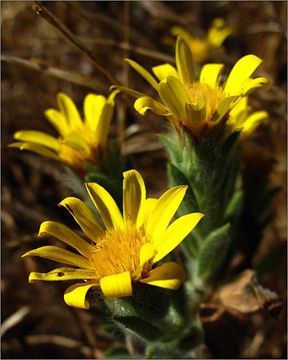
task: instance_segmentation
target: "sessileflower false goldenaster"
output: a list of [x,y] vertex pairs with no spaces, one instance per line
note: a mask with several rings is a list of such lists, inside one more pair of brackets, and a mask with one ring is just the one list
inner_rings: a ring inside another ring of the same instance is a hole
[[175,290],[182,284],[185,278],[185,273],[182,267],[174,261],[165,262],[157,267],[157,262],[162,259],[176,247],[192,230],[204,215],[200,213],[192,213],[182,216],[170,223],[180,204],[185,194],[187,186],[176,186],[166,191],[159,199],[151,198],[146,198],[146,191],[143,177],[135,170],[123,172],[123,216],[110,194],[102,187],[95,183],[86,183],[88,193],[101,217],[103,224],[99,223],[91,210],[79,198],[69,197],[63,200],[59,205],[65,207],[72,215],[84,233],[86,240],[64,225],[56,222],[50,221],[43,222],[40,227],[39,236],[51,235],[75,249],[80,254],[55,246],[44,246],[27,252],[23,256],[37,256],[65,264],[65,267],[59,267],[47,273],[32,272],[29,277],[30,282],[38,280],[52,281],[75,280],[82,281],[67,288],[65,292],[64,299],[67,305],[82,308],[90,308],[85,296],[91,287],[100,287],[105,297],[120,297],[133,296],[133,283],[138,282],[169,289]]
[[217,49],[221,49],[221,47],[226,38],[232,34],[233,30],[230,26],[226,24],[225,20],[221,18],[214,18],[207,32],[206,37],[202,38],[194,36],[188,31],[184,28],[180,26],[172,26],[171,32],[173,35],[182,37],[190,48],[193,55],[193,60],[197,63],[203,63],[207,61],[211,57],[213,50]]
[[91,93],[86,96],[84,102],[84,119],[83,121],[74,103],[70,97],[63,93],[58,93],[57,100],[59,110],[53,109],[52,108],[45,111],[45,115],[51,124],[60,135],[55,137],[40,131],[30,130],[25,130],[17,131],[14,135],[14,139],[18,141],[8,145],[23,150],[28,150],[44,156],[52,158],[69,166],[78,172],[82,173],[86,166],[90,164],[97,164],[99,158],[106,145],[111,120],[113,115],[114,105],[114,99],[116,92],[112,92],[108,98],[102,95],[98,95]]
[[155,89],[159,96],[159,101],[153,98],[133,89],[122,86],[112,86],[138,99],[134,103],[135,108],[141,115],[145,115],[146,111],[150,110],[156,114],[167,117],[176,129],[184,128],[191,132],[194,136],[199,137],[204,131],[208,131],[221,125],[226,122],[230,112],[238,103],[242,98],[247,96],[253,91],[259,88],[267,87],[270,83],[265,77],[251,78],[253,73],[261,63],[261,59],[254,55],[247,55],[241,58],[233,67],[226,81],[220,83],[220,76],[224,66],[223,64],[207,64],[203,66],[199,78],[195,76],[191,51],[186,42],[183,38],[178,37],[176,44],[176,68],[169,63],[153,67],[152,70],[156,78],[140,65],[134,61],[127,59],[128,63]]

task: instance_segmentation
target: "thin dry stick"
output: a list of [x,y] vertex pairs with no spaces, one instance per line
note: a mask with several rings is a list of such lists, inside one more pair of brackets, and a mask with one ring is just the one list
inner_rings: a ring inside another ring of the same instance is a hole
[[98,359],[102,359],[103,357],[102,351],[98,349],[98,343],[90,326],[86,319],[85,314],[79,309],[74,308],[70,308],[71,311],[75,319],[87,341],[91,349],[91,350],[96,357]]
[[30,335],[26,337],[26,341],[28,345],[43,345],[41,344],[54,345],[64,347],[72,349],[76,349],[80,351],[86,359],[87,358],[93,358],[94,355],[90,348],[81,342],[77,340],[71,338],[53,334],[41,334],[39,335]]
[[91,43],[100,45],[107,46],[117,47],[123,50],[128,50],[139,54],[151,58],[175,64],[175,59],[173,56],[157,51],[148,49],[123,42],[117,42],[113,40],[109,39],[97,38],[96,40],[95,38],[91,39],[83,36],[77,36],[78,39],[82,39],[87,43]]
[[76,36],[56,17],[39,1],[35,1],[35,3],[32,8],[36,13],[42,17],[53,26],[56,30],[62,34],[67,42],[78,50],[85,54],[88,58],[105,77],[112,83],[116,83],[116,81],[111,74],[98,63],[97,60],[89,49],[78,40]]
[[[118,119],[119,120],[118,125],[119,125],[118,129],[119,143],[121,148],[124,141],[124,134],[126,126],[127,103],[122,103],[121,106],[118,111],[119,116]],[[130,13],[129,15],[130,7],[129,2],[124,2],[124,25],[125,25],[123,29],[124,31],[124,44],[128,46],[129,46],[130,34],[129,23],[129,19]],[[125,87],[129,85],[129,67],[128,63],[124,62],[123,63],[122,81]],[[129,58],[129,51],[127,47],[123,52],[123,57],[125,58]]]
[[47,74],[47,75],[62,79],[79,85],[88,87],[93,89],[97,89],[97,91],[102,92],[106,91],[106,86],[101,82],[90,77],[85,75],[57,68],[41,63],[38,59],[30,60],[25,59],[15,56],[10,56],[5,54],[0,57],[2,61],[18,65],[23,66],[32,70]]

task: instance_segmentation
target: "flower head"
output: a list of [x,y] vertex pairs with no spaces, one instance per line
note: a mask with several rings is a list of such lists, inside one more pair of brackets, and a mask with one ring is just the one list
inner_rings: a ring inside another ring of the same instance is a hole
[[147,80],[150,84],[158,93],[160,100],[156,100],[153,98],[135,90],[121,86],[114,86],[117,88],[137,98],[134,104],[135,109],[143,116],[147,110],[152,110],[155,114],[166,116],[177,129],[185,128],[197,137],[201,135],[203,131],[208,131],[226,122],[230,112],[238,103],[241,99],[256,89],[268,86],[269,82],[265,77],[251,78],[252,74],[261,63],[261,59],[254,55],[247,55],[241,58],[234,66],[225,82],[220,82],[220,76],[224,66],[223,64],[207,64],[202,67],[199,78],[194,74],[192,56],[190,49],[182,38],[178,37],[176,44],[176,68],[169,64],[165,64],[153,67],[152,70],[158,80],[140,65],[131,60],[127,60],[130,65],[143,77]]
[[265,111],[253,111],[252,107],[248,105],[248,98],[244,96],[238,103],[231,111],[229,117],[227,121],[227,126],[234,130],[241,130],[240,139],[243,140],[247,138],[252,134],[253,134],[257,127],[262,124],[267,123],[269,118],[269,114]]
[[193,60],[197,63],[202,63],[208,60],[211,56],[211,50],[214,48],[220,48],[227,37],[232,34],[233,31],[232,28],[225,23],[224,19],[220,18],[215,18],[212,23],[208,30],[207,34],[205,38],[199,38],[192,35],[187,30],[180,26],[172,26],[171,32],[173,35],[182,37],[190,48],[193,55]]
[[58,93],[57,100],[59,110],[53,109],[52,108],[45,111],[45,115],[50,123],[57,131],[59,135],[57,138],[39,131],[29,130],[25,130],[19,131],[14,134],[14,139],[19,140],[9,145],[11,147],[16,147],[22,150],[27,150],[49,157],[66,164],[81,173],[87,165],[97,163],[98,159],[106,144],[108,135],[109,127],[113,115],[114,105],[114,99],[116,92],[112,92],[108,98],[103,96],[90,93],[85,97],[84,104],[84,119],[83,121],[74,103],[70,97],[63,93]]
[[81,228],[88,241],[60,223],[47,221],[40,225],[39,236],[51,235],[77,250],[79,254],[56,246],[44,246],[27,252],[24,256],[37,256],[50,259],[67,265],[45,273],[32,272],[29,277],[30,282],[37,280],[55,281],[68,280],[80,280],[82,281],[67,288],[64,297],[65,302],[69,305],[82,308],[88,308],[89,304],[85,299],[88,290],[92,287],[100,287],[105,297],[120,297],[131,296],[133,292],[132,283],[138,282],[169,289],[176,289],[183,283],[185,276],[184,271],[181,266],[174,262],[166,262],[154,268],[154,264],[165,257],[169,253],[189,234],[203,216],[201,213],[191,213],[180,217],[169,225],[185,194],[187,186],[176,186],[165,192],[159,199],[151,198],[146,198],[146,191],[143,179],[136,170],[131,170],[124,173],[123,190],[123,216],[110,194],[104,188],[95,183],[86,183],[88,193],[101,217],[103,225],[99,223],[91,210],[79,199],[71,197],[65,199],[59,204],[68,210]]

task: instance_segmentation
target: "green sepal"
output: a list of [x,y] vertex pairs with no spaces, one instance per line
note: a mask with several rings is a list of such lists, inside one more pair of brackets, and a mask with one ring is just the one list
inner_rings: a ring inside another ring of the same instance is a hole
[[128,330],[142,339],[151,341],[153,340],[169,341],[179,334],[185,327],[187,322],[187,317],[185,299],[182,287],[176,291],[165,289],[144,284],[134,284],[132,297],[104,299],[106,304],[111,313],[113,320],[120,324],[120,328]]
[[200,248],[198,260],[198,276],[204,283],[208,283],[212,281],[217,275],[217,273],[224,261],[230,244],[231,237],[230,235],[231,225],[228,223],[211,232],[207,237],[202,244]]
[[143,318],[147,318],[148,322],[151,316],[155,320],[163,318],[168,311],[169,303],[169,292],[172,292],[161,288],[148,285],[135,283],[133,286],[133,296],[129,297],[104,299],[108,307],[114,316],[138,316]]
[[231,152],[232,149],[235,145],[240,135],[241,131],[242,130],[235,130],[226,138],[223,144],[223,148],[222,152],[227,154]]

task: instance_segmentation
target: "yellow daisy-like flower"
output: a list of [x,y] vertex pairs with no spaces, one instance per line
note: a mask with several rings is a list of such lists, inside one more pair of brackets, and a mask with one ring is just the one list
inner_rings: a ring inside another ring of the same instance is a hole
[[172,27],[171,32],[173,35],[182,37],[190,48],[193,55],[193,58],[196,63],[202,63],[206,61],[210,58],[211,54],[211,48],[220,48],[227,37],[232,34],[233,31],[232,28],[225,23],[224,19],[220,18],[215,18],[212,23],[208,30],[206,37],[202,39],[194,36],[190,34],[187,30],[180,26],[176,26]]
[[29,281],[42,280],[48,281],[79,280],[83,281],[67,288],[64,297],[65,302],[69,305],[81,308],[89,308],[89,304],[86,299],[86,294],[91,287],[100,287],[105,297],[124,297],[133,295],[132,282],[138,282],[169,289],[176,289],[184,282],[185,274],[181,266],[174,262],[166,262],[154,268],[154,264],[161,260],[177,246],[192,230],[204,215],[200,213],[191,213],[180,217],[169,225],[185,194],[187,186],[176,186],[165,192],[159,199],[151,198],[146,198],[146,191],[143,179],[136,170],[124,171],[123,192],[123,216],[110,194],[104,188],[95,183],[86,183],[87,190],[103,221],[103,226],[98,222],[93,213],[81,200],[71,197],[64,199],[59,205],[65,207],[72,215],[89,241],[87,241],[65,226],[57,222],[47,221],[41,224],[38,236],[51,235],[77,250],[79,254],[54,246],[44,246],[27,252],[22,256],[37,256],[63,263],[66,267],[57,268],[47,273],[32,272],[29,277]]
[[200,136],[203,130],[208,130],[222,124],[227,120],[229,113],[237,104],[241,99],[256,89],[269,86],[269,82],[265,77],[251,78],[253,73],[261,63],[261,59],[254,55],[247,55],[241,58],[234,66],[225,82],[220,83],[220,76],[224,66],[223,64],[207,64],[203,66],[198,80],[193,70],[193,64],[192,55],[190,49],[182,38],[178,37],[176,44],[176,68],[169,63],[153,67],[152,70],[156,78],[140,65],[134,61],[127,59],[128,63],[157,91],[160,98],[160,101],[144,94],[133,89],[121,86],[113,86],[132,96],[137,98],[134,107],[141,115],[145,115],[147,110],[151,110],[158,115],[166,116],[177,129],[186,128],[195,136]]
[[241,131],[240,135],[240,139],[243,140],[250,136],[255,130],[258,126],[262,124],[267,123],[269,116],[268,112],[264,111],[255,111],[254,113],[252,107],[248,105],[248,98],[244,96],[238,103],[231,111],[227,123],[228,127],[231,127],[232,130],[240,129]]
[[106,144],[107,140],[110,123],[113,115],[114,105],[114,100],[116,92],[112,92],[108,98],[102,95],[98,95],[91,93],[86,96],[84,102],[84,122],[82,119],[72,99],[67,95],[61,92],[57,96],[58,110],[52,108],[45,111],[45,115],[49,121],[59,134],[58,138],[40,131],[28,130],[19,131],[14,134],[14,139],[19,140],[8,146],[18,148],[22,150],[27,150],[49,157],[66,164],[81,173],[88,164],[95,164]]

